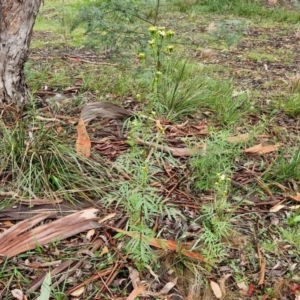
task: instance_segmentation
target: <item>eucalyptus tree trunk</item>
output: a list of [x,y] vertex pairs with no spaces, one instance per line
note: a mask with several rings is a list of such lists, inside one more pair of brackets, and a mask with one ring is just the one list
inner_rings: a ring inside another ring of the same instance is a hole
[[29,98],[29,93],[25,82],[24,65],[27,59],[33,26],[42,0],[0,0],[0,103],[15,104],[20,109]]

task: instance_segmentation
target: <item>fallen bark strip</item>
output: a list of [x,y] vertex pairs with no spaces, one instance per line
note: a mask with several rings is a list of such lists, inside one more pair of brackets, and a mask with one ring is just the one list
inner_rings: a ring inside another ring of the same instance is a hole
[[183,244],[175,241],[150,237],[133,232],[126,231],[115,227],[109,226],[105,227],[110,228],[120,233],[138,240],[141,240],[151,246],[161,249],[173,251],[179,253],[184,256],[203,262],[210,264],[205,258],[205,257],[200,254],[196,252],[191,251],[184,247]]
[[169,147],[171,146],[157,144],[157,143],[143,141],[142,139],[138,138],[137,137],[136,142],[140,145],[152,147],[156,147],[155,148],[167,153],[171,153],[174,157],[178,157],[193,156],[198,155],[202,152],[204,147],[205,147],[205,144],[198,145],[198,148],[191,149],[187,148]]
[[[0,215],[0,221],[6,221],[10,220],[17,221],[21,221],[26,220],[42,213],[53,214],[53,219],[71,214],[77,212],[78,210],[64,204],[55,205],[56,203],[47,204],[37,203],[33,200],[32,202],[28,201],[24,203],[23,198],[18,205],[1,210]],[[35,207],[30,207],[31,204]]]
[[54,240],[60,239],[64,239],[82,232],[99,226],[98,222],[94,222],[96,218],[97,209],[90,208],[75,213],[45,224],[35,227],[34,227],[44,220],[53,218],[54,214],[50,214],[44,213],[18,223],[10,228],[1,235],[0,236],[0,255],[6,257],[12,257],[26,251],[33,249],[38,245],[42,246]]

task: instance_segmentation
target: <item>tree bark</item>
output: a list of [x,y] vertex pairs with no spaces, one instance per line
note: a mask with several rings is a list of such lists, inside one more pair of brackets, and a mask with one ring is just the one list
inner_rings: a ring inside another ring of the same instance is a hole
[[0,103],[16,104],[19,109],[29,100],[29,93],[25,82],[24,65],[27,59],[33,26],[42,0],[0,0]]

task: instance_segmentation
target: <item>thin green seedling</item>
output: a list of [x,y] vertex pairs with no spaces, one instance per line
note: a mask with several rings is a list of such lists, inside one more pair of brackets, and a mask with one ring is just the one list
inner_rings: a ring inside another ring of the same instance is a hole
[[[153,156],[153,152],[148,153],[146,149],[141,148],[136,142],[137,138],[141,136],[144,140],[148,140],[153,135],[141,118],[137,118],[127,123],[130,127],[129,137],[128,141],[132,150],[128,153],[120,156],[113,165],[114,170],[117,170],[122,173],[126,173],[130,179],[117,183],[117,188],[115,182],[112,192],[107,194],[101,201],[107,205],[114,205],[123,209],[128,218],[126,230],[132,233],[134,237],[126,244],[126,250],[134,260],[138,268],[143,268],[145,264],[149,264],[156,257],[155,253],[144,238],[154,237],[155,235],[152,229],[154,225],[154,217],[164,215],[173,218],[180,213],[175,208],[159,195],[159,191],[155,187],[151,187],[151,183],[157,181],[156,175],[163,171],[156,164],[156,160]],[[124,236],[118,233],[118,237]],[[159,138],[156,134],[156,139]]]
[[230,133],[227,131],[222,132],[214,133],[212,132],[206,140],[206,144],[205,148],[202,153],[190,159],[191,168],[195,179],[194,182],[195,187],[200,190],[207,190],[213,188],[216,181],[218,181],[218,174],[231,174],[234,169],[234,159],[238,158],[241,154],[240,149],[242,145],[240,144],[229,143],[226,139]]
[[214,185],[214,199],[211,203],[204,205],[201,210],[201,216],[195,220],[195,224],[200,222],[203,228],[203,232],[200,237],[194,244],[192,249],[196,249],[200,247],[202,252],[209,261],[213,261],[223,259],[227,256],[226,251],[226,247],[222,240],[229,237],[233,229],[230,222],[233,213],[231,209],[231,205],[228,201],[228,196],[230,185],[230,179],[224,174],[217,174],[217,179]]

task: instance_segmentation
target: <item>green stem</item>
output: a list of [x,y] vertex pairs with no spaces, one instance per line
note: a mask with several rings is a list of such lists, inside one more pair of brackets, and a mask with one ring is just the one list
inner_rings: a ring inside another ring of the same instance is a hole
[[157,2],[155,14],[154,24],[156,27],[158,16],[160,4],[160,0],[157,0]]

